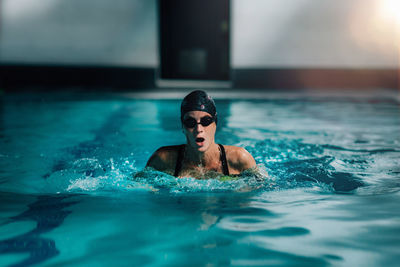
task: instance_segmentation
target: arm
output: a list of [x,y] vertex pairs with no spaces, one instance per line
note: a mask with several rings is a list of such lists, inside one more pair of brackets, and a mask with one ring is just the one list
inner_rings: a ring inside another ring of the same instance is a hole
[[246,170],[256,168],[256,163],[254,159],[250,153],[245,149],[240,147],[230,146],[226,148],[228,148],[227,159],[229,163],[230,169],[230,173],[233,174],[239,174]]
[[268,175],[268,173],[266,172],[262,172],[262,170],[258,168],[254,159],[250,153],[246,150],[243,148],[239,148],[238,153],[238,160],[240,168],[240,173],[246,172],[246,173],[250,174],[255,177],[258,182],[263,182]]
[[163,167],[163,161],[159,150],[161,149],[158,149],[158,150],[154,152],[147,162],[147,163],[144,169],[135,173],[134,173],[133,177],[134,179],[139,178],[148,178],[148,173],[146,170],[146,169],[151,168],[158,171],[162,171]]
[[146,165],[146,167],[150,167],[158,171],[165,172],[172,175],[173,173],[173,167],[175,163],[176,159],[176,156],[174,152],[174,148],[170,147],[162,147],[153,153],[153,154],[149,159]]
[[165,168],[165,164],[163,158],[163,153],[161,149],[162,148],[160,148],[152,154],[152,155],[149,159],[146,165],[146,167],[150,167],[155,169],[161,171]]
[[254,159],[250,153],[245,149],[243,148],[239,148],[237,152],[238,156],[238,165],[240,172],[242,172],[246,170],[251,169],[256,167],[256,163]]

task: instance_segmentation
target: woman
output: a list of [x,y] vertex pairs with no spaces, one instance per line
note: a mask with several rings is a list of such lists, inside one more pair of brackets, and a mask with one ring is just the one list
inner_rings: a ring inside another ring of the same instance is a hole
[[181,119],[183,132],[186,137],[186,144],[161,147],[151,156],[146,166],[179,177],[192,177],[200,179],[215,177],[222,174],[226,176],[239,174],[244,171],[256,167],[255,159],[244,148],[232,146],[225,146],[215,143],[215,135],[217,124],[217,114],[215,104],[211,97],[205,92],[200,90],[196,90],[187,95],[183,100],[181,106]]

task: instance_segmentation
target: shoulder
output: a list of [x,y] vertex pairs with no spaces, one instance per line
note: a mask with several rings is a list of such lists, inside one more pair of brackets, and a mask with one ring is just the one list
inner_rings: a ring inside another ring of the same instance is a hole
[[177,154],[178,153],[180,148],[181,148],[181,145],[176,145],[172,146],[164,146],[159,148],[155,151],[153,155],[155,155],[163,159],[169,159],[171,155]]
[[166,171],[174,169],[175,167],[176,162],[181,145],[175,145],[173,146],[164,146],[157,149],[152,155],[148,161],[146,165],[146,167],[151,167],[157,170],[162,171]]
[[241,172],[248,169],[255,167],[256,167],[256,163],[252,155],[245,149],[241,147],[231,146],[227,146],[223,145],[226,151],[227,159],[230,165],[231,166]]

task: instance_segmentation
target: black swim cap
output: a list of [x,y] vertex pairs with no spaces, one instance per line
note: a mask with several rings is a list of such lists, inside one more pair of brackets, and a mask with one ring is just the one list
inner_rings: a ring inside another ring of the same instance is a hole
[[183,100],[181,104],[181,121],[183,121],[184,114],[190,111],[203,111],[209,113],[214,119],[216,123],[217,121],[217,116],[216,107],[214,102],[212,98],[205,92],[201,90],[196,90],[187,95]]

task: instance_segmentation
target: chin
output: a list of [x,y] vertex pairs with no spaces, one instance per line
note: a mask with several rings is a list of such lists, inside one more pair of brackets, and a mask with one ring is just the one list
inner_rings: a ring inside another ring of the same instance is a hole
[[197,151],[200,152],[205,152],[207,150],[204,146],[202,147],[198,147]]
[[208,144],[206,145],[200,147],[199,146],[197,150],[200,152],[204,152],[208,150],[209,149],[209,145]]

